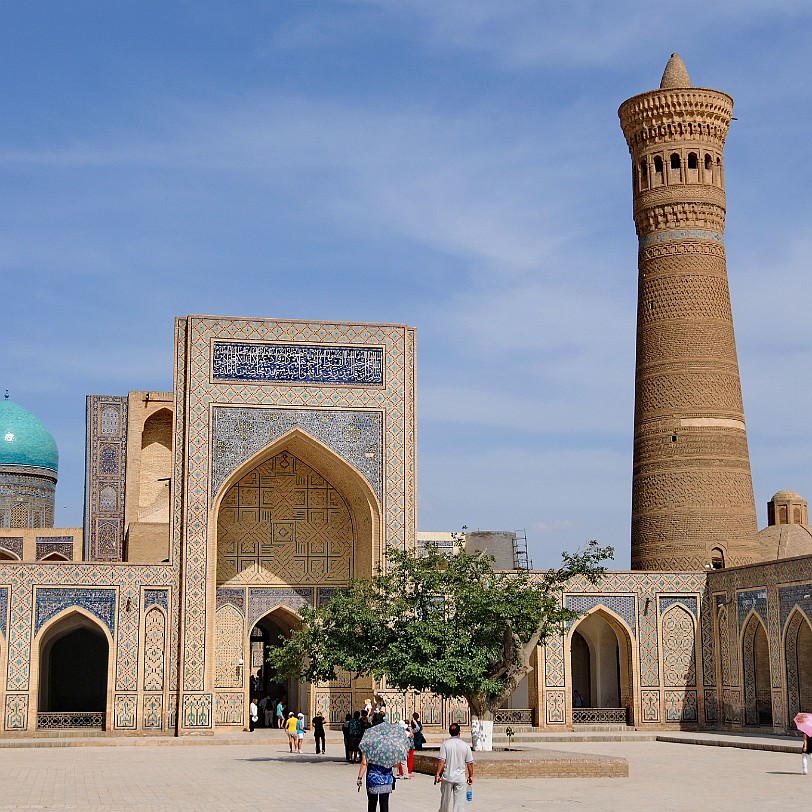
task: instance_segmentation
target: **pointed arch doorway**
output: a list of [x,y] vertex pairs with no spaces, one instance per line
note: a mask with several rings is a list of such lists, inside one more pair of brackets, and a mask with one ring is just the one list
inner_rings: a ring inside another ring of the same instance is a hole
[[[311,686],[290,681],[283,685],[274,681],[265,664],[268,648],[290,632],[300,620],[293,607],[303,600],[313,604],[348,583],[350,578],[370,575],[383,557],[379,501],[370,485],[359,472],[329,448],[297,428],[243,464],[225,482],[214,508],[216,520],[215,546],[217,607],[215,623],[215,687],[217,691],[217,725],[243,725],[251,691],[277,699],[286,695],[289,707],[312,717],[315,698]],[[351,705],[351,696],[342,696],[342,700]]]
[[39,642],[37,728],[105,728],[108,701],[108,688],[110,664],[108,637],[97,623],[84,614],[75,612],[63,617],[45,630]]
[[633,688],[631,682],[631,640],[627,631],[615,617],[599,608],[576,622],[570,636],[570,667],[572,690],[572,714],[573,724],[633,724]]

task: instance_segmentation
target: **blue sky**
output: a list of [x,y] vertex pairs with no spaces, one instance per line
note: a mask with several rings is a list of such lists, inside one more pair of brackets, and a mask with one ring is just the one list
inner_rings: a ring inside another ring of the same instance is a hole
[[0,384],[51,428],[61,452],[57,524],[82,524],[85,395],[171,388],[172,317],[191,313],[408,323],[418,328],[419,524],[421,530],[526,529],[536,566],[554,563],[559,552],[591,538],[617,546],[617,566],[628,566],[637,245],[631,215],[630,167],[615,110],[629,96],[656,88],[671,51],[681,52],[694,82],[733,94],[736,115],[726,149],[728,265],[760,526],[771,493],[788,487],[812,499],[812,333],[809,328],[812,201],[810,45],[812,10],[809,0],[655,3],[632,0],[556,3],[539,0],[248,0],[238,3],[172,0],[27,2],[0,8],[0,257],[4,296]]

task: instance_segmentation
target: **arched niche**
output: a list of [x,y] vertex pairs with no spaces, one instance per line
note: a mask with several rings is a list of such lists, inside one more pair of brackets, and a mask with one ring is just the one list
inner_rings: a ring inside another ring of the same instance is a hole
[[109,720],[112,677],[111,637],[105,627],[88,613],[78,608],[72,608],[56,616],[40,630],[35,641],[39,666],[32,674],[36,683],[33,687],[37,698],[37,714],[58,714],[64,718],[57,723],[38,717],[38,727],[81,727],[88,726],[83,719],[96,714],[105,714],[104,720]]
[[587,693],[578,688],[584,707],[601,708],[627,708],[627,724],[634,724],[634,696],[632,652],[632,637],[625,623],[611,611],[602,606],[598,606],[576,622],[570,632],[569,641],[571,685],[574,691],[579,684]]
[[342,585],[352,577],[370,576],[380,561],[382,548],[380,510],[375,494],[361,474],[329,448],[297,428],[278,440],[240,466],[223,485],[214,506],[212,561],[216,561],[216,584],[321,585]]
[[772,705],[770,673],[769,646],[766,628],[762,620],[755,612],[751,612],[744,625],[741,640],[742,663],[744,690],[744,724],[755,726],[772,724]]
[[138,521],[152,523],[167,523],[169,519],[170,480],[172,468],[172,436],[173,416],[171,410],[163,408],[150,415],[145,421],[142,434],[138,510]]
[[784,639],[784,653],[786,668],[786,681],[788,721],[791,730],[794,726],[794,717],[798,712],[812,707],[812,627],[808,618],[797,606],[790,615],[785,626]]

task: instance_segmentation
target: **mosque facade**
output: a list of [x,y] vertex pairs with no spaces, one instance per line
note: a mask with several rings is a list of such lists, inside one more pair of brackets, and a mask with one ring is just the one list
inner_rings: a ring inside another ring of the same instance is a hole
[[[250,692],[281,696],[310,716],[320,710],[333,726],[374,693],[398,716],[418,710],[428,726],[471,721],[466,702],[399,690],[342,672],[329,684],[274,683],[264,668],[266,649],[296,626],[300,607],[321,605],[352,578],[373,574],[388,546],[415,548],[416,534],[415,330],[409,326],[190,316],[175,320],[173,391],[87,397],[85,518],[81,529],[52,527],[58,456],[53,438],[34,416],[8,399],[0,404],[0,702],[3,735],[30,735],[41,730],[83,728],[118,734],[203,734],[246,727]],[[597,587],[574,579],[560,597],[580,617],[537,649],[531,673],[497,717],[497,722],[559,730],[610,724],[640,729],[679,728],[791,730],[795,712],[812,707],[812,538],[805,499],[790,491],[778,491],[769,506],[769,528],[757,531],[724,251],[724,145],[733,99],[721,92],[693,87],[681,59],[673,56],[659,89],[630,99],[619,110],[633,165],[633,208],[640,246],[631,572],[610,571]]]

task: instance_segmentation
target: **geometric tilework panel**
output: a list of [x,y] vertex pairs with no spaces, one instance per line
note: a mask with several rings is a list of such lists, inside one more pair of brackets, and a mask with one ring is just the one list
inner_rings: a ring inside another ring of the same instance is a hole
[[162,694],[147,694],[143,696],[143,710],[142,725],[145,730],[163,730],[163,702],[164,698]]
[[85,545],[88,561],[121,561],[123,544],[124,491],[126,464],[127,421],[128,401],[126,396],[103,396],[93,395],[87,397],[86,414],[87,437],[86,442],[85,499]]
[[[657,617],[651,597],[647,597],[640,601],[638,609],[639,632],[638,637],[641,686],[655,687],[660,685],[659,667]],[[657,693],[656,704],[657,709],[656,714],[659,722],[659,693]],[[646,719],[644,713],[644,721],[655,721],[652,719]],[[655,702],[652,698],[651,703]]]
[[695,630],[693,618],[682,604],[674,604],[662,617],[663,680],[667,687],[687,687],[696,685],[696,667]]
[[780,619],[781,629],[785,626],[787,618],[792,610],[796,605],[806,614],[807,618],[812,618],[812,585],[807,583],[779,588]]
[[138,645],[140,616],[138,610],[139,590],[133,586],[126,586],[119,592],[118,637],[116,641],[116,691],[137,691],[138,673]]
[[[788,718],[790,722],[801,709],[800,683],[801,671],[800,664],[798,660],[798,637],[803,624],[808,626],[802,613],[798,610],[791,618],[786,628],[785,639],[785,657],[787,680]],[[812,675],[808,675],[806,679],[812,679]]]
[[154,606],[146,613],[144,628],[143,689],[147,691],[163,691],[165,686],[166,634],[166,616],[162,610]]
[[182,726],[188,728],[211,728],[212,724],[212,694],[188,694],[183,694],[181,702],[182,710]]
[[216,611],[215,630],[215,687],[220,688],[234,688],[241,687],[243,678],[239,663],[244,655],[243,649],[244,623],[243,615],[231,604],[225,604]]
[[23,555],[23,547],[24,539],[21,537],[4,537],[0,539],[0,547],[14,554],[18,559],[22,559]]
[[244,723],[244,698],[242,693],[216,692],[216,711],[215,724],[219,726],[236,725],[242,726]]
[[145,589],[144,592],[144,609],[147,610],[150,606],[155,605],[161,607],[164,611],[168,613],[169,609],[168,593],[167,590]]
[[231,487],[224,496],[218,516],[218,583],[241,581],[292,584],[345,582],[351,577],[353,554],[353,523],[348,507],[338,492],[314,470],[286,451],[258,465]]
[[[568,594],[565,598],[565,607],[580,613],[586,613],[598,605],[603,605],[622,618],[629,626],[636,635],[635,598],[631,595],[576,595]],[[577,621],[573,620],[570,625]]]
[[114,698],[114,725],[115,729],[124,730],[134,730],[136,727],[138,698],[136,694],[122,695],[117,694]]
[[0,634],[3,638],[7,638],[7,625],[8,603],[8,588],[2,587],[0,590]]
[[314,597],[312,588],[307,587],[285,588],[273,588],[251,587],[248,591],[249,595],[248,602],[248,628],[252,629],[259,620],[274,609],[283,606],[295,612],[300,608],[307,605],[312,606]]
[[695,597],[691,596],[661,596],[659,601],[660,607],[660,613],[663,614],[672,606],[676,604],[680,604],[690,611],[695,618],[697,617],[697,601]]
[[4,731],[17,731],[25,730],[27,726],[28,708],[28,694],[8,694],[5,698]]
[[546,642],[544,649],[545,658],[545,684],[549,687],[562,687],[565,685],[564,652],[564,647],[563,638],[559,635],[552,635]]
[[352,693],[348,691],[317,691],[315,694],[315,702],[316,710],[321,712],[323,716],[327,719],[328,723],[335,724],[343,722],[346,714],[353,712],[352,701]]
[[45,622],[66,608],[73,606],[81,607],[104,622],[110,632],[114,636],[116,594],[114,589],[48,588],[38,588],[36,594],[35,634],[39,631]]
[[263,408],[213,407],[212,468],[212,496],[216,495],[222,484],[233,471],[252,456],[294,428],[298,428],[321,442],[350,464],[363,475],[378,497],[382,500],[382,414],[378,411],[306,410]]
[[665,715],[665,722],[696,722],[698,718],[697,699],[697,692],[692,690],[679,691],[675,690],[666,690],[664,693]]
[[704,711],[706,723],[718,723],[718,701],[716,689],[714,689],[704,691]]
[[230,588],[218,587],[216,590],[216,607],[219,608],[227,603],[232,604],[241,614],[245,614],[245,588]]
[[64,556],[68,561],[73,560],[74,541],[72,536],[66,537],[53,537],[43,538],[37,537],[35,545],[35,550],[36,560],[41,560],[50,555]]
[[545,694],[546,700],[545,704],[546,708],[546,720],[547,724],[565,724],[565,697],[563,691],[547,691]]
[[702,599],[702,612],[700,618],[700,624],[702,647],[702,665],[704,686],[708,687],[716,685],[716,672],[715,649],[713,631],[713,622],[714,616],[709,592],[707,589]]
[[757,590],[738,592],[738,626],[741,629],[745,619],[750,610],[754,609],[767,626],[767,591],[763,589]]
[[641,690],[642,722],[657,723],[660,721],[660,692],[657,690]]

